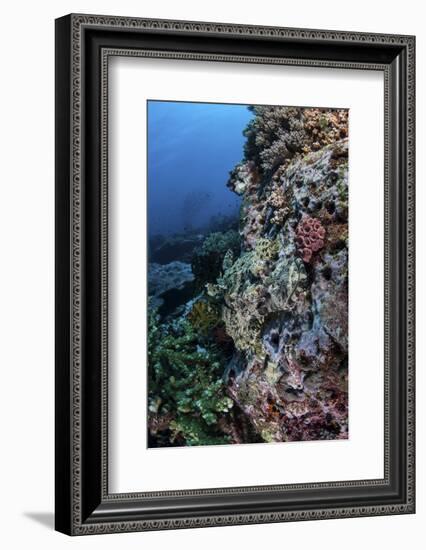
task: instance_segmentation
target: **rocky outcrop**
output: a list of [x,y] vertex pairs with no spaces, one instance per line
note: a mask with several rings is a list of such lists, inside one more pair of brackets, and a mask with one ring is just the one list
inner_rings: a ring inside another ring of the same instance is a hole
[[192,270],[196,280],[197,288],[203,289],[207,283],[215,282],[222,270],[222,265],[225,255],[229,252],[233,254],[238,255],[240,251],[240,239],[238,231],[232,229],[225,232],[213,232],[208,235],[201,245],[195,249],[192,257],[191,264]]
[[[242,198],[238,230],[227,224],[222,231],[211,230],[196,244],[191,235],[175,237],[156,242],[149,267],[150,317],[148,325],[150,446],[197,445],[339,439],[348,438],[348,111],[283,107],[252,107],[254,116],[246,131],[245,159],[232,170],[227,186]],[[172,243],[183,245],[178,253]]]

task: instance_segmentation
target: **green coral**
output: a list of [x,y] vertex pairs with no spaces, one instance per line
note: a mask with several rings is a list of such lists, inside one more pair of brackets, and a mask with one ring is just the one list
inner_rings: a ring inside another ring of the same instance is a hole
[[282,164],[285,160],[290,159],[302,148],[306,135],[303,124],[303,109],[292,107],[260,106],[251,106],[250,109],[254,115],[244,132],[247,139],[244,147],[245,159],[254,161],[265,173]]
[[183,441],[185,445],[221,444],[229,442],[229,437],[219,431],[217,425],[219,418],[231,409],[233,402],[226,394],[222,376],[224,366],[219,352],[212,347],[204,348],[199,346],[199,337],[189,321],[183,319],[173,326],[159,326],[159,315],[152,309],[149,314],[148,333],[149,410],[154,411],[160,415],[169,414],[174,418],[170,425],[172,443]]

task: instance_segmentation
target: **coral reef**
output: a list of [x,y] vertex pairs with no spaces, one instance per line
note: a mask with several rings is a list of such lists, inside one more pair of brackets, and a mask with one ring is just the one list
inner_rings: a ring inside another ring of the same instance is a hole
[[192,267],[192,271],[195,277],[197,288],[202,289],[209,282],[214,282],[221,272],[223,260],[227,252],[231,250],[233,254],[238,255],[240,250],[240,239],[238,231],[234,230],[229,230],[223,233],[221,232],[213,232],[205,239],[201,246],[196,249],[193,254],[191,263]]
[[[310,108],[253,106],[253,118],[246,130],[245,158],[230,172],[227,186],[241,198],[238,230],[214,231],[192,248],[191,263],[172,262],[165,266],[151,263],[149,289],[154,299],[149,326],[149,427],[154,446],[343,439],[348,438],[348,111]],[[155,310],[170,290],[186,288],[190,284],[192,294],[180,308],[169,307],[167,312]]]
[[304,215],[297,226],[296,233],[296,240],[299,251],[301,253],[303,260],[307,263],[311,261],[313,253],[321,250],[324,246],[325,230],[321,223],[318,219],[313,218],[308,215]]
[[187,316],[187,318],[195,330],[204,335],[206,334],[220,324],[220,315],[218,309],[208,301],[204,300],[198,300],[193,304],[191,309]]
[[148,346],[149,376],[149,427],[152,435],[157,435],[161,432],[167,432],[168,444],[181,445],[219,444],[230,442],[230,437],[218,430],[217,424],[220,418],[233,407],[233,401],[225,392],[225,386],[221,377],[223,366],[219,352],[200,346],[198,335],[187,320],[183,319],[168,326],[161,325],[157,312],[152,308],[149,318]]
[[148,263],[148,283],[150,302],[151,307],[160,307],[164,305],[166,295],[169,302],[172,301],[174,307],[186,302],[192,294],[194,277],[189,264],[178,261],[174,261],[164,265],[153,263]]
[[296,155],[301,153],[307,154],[347,137],[348,133],[348,110],[308,109],[293,107],[259,106],[250,107],[255,116],[245,132],[247,139],[245,150],[246,159],[254,163],[252,170],[256,169],[264,173],[273,172],[279,168],[283,170]]
[[246,158],[254,162],[256,166],[263,172],[267,172],[276,168],[293,157],[297,151],[301,150],[306,140],[306,134],[303,123],[303,109],[292,107],[258,106],[251,107],[255,115],[245,132],[247,139],[245,150]]
[[184,230],[189,232],[193,231],[194,225],[194,220],[199,221],[200,212],[202,212],[203,206],[210,197],[210,194],[206,191],[198,189],[194,189],[187,193],[183,201],[182,208],[181,207],[182,221],[184,226]]
[[149,261],[155,263],[164,264],[168,264],[175,261],[180,261],[186,263],[190,263],[194,249],[202,244],[204,239],[204,235],[200,233],[190,234],[186,233],[171,236],[167,238],[163,236],[162,238],[158,236],[151,238],[149,243],[150,247],[149,256]]

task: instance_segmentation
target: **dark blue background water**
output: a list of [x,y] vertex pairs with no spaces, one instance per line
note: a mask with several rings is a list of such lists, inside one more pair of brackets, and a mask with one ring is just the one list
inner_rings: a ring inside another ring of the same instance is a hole
[[231,170],[243,157],[244,129],[253,115],[245,105],[148,101],[148,200],[149,234],[168,234],[195,230],[206,225],[212,216],[218,214],[229,215],[238,211],[239,198],[225,186]]

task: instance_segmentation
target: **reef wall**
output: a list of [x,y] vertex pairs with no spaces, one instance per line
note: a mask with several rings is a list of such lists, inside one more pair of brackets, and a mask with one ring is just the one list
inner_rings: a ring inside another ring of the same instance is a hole
[[[245,159],[232,170],[227,186],[242,198],[238,234],[234,230],[211,234],[193,252],[191,263],[196,294],[176,316],[150,323],[157,331],[157,348],[151,346],[152,360],[161,376],[151,376],[150,395],[150,429],[156,445],[299,441],[304,440],[343,439],[348,437],[348,110],[253,106],[253,119],[246,130]],[[162,377],[176,382],[176,374],[169,374],[182,360],[180,385],[186,409],[164,394],[158,401]],[[169,338],[174,339],[167,361],[153,357]]]

